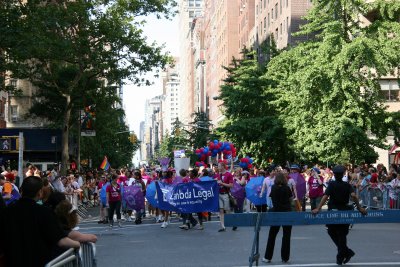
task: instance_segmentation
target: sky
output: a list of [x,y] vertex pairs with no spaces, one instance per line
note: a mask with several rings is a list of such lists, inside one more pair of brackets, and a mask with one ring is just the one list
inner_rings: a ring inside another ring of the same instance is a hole
[[[125,110],[127,123],[132,131],[133,130],[138,136],[140,127],[140,122],[144,121],[145,103],[146,100],[162,93],[162,87],[161,78],[155,78],[154,73],[150,73],[146,76],[149,80],[154,82],[154,84],[150,86],[143,86],[139,87],[131,84],[123,85],[123,103]],[[149,16],[147,19],[147,24],[143,27],[144,34],[148,39],[149,43],[156,42],[159,44],[165,44],[166,48],[165,50],[170,52],[171,56],[178,56],[179,52],[179,47],[178,18],[176,15],[173,20],[162,19],[158,19],[154,16]],[[133,158],[133,162],[137,162],[137,155]]]

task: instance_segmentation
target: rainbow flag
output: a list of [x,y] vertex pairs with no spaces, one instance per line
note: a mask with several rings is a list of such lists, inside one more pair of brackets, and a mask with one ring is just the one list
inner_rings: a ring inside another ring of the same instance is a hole
[[100,168],[106,171],[110,168],[110,165],[106,156],[105,156],[100,166]]

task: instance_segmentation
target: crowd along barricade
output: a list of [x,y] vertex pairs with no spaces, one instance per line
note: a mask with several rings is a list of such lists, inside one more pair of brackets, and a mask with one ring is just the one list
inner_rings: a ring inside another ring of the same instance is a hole
[[76,267],[80,266],[78,264],[79,261],[75,251],[73,248],[70,248],[62,254],[45,265],[45,267]]
[[360,200],[360,204],[364,207],[371,209],[400,209],[400,189],[394,189],[387,185],[383,184],[376,184],[372,186],[368,185],[367,187],[361,188],[356,189],[356,192]]
[[81,243],[81,245],[79,251],[79,258],[80,258],[79,262],[79,266],[82,267],[96,267],[97,265],[96,258],[96,248],[94,243],[89,242],[87,243]]

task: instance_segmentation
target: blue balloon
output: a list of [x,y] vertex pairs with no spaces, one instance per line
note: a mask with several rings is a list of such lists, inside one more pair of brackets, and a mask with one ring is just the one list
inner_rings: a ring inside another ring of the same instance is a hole
[[214,140],[214,144],[218,144],[218,140]]
[[253,159],[249,159],[249,163],[252,164],[253,163]]
[[217,149],[213,149],[212,153],[213,152],[215,154],[219,153],[218,152],[218,150]]
[[207,148],[206,146],[203,151],[203,154],[207,154],[209,150],[208,146]]
[[229,145],[225,147],[225,150],[229,151],[230,149],[231,151],[231,147]]

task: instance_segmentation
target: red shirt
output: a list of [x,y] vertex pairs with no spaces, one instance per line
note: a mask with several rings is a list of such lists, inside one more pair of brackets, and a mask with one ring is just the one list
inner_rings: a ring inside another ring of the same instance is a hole
[[[225,174],[219,174],[219,177],[217,179],[222,181],[223,183],[228,184],[233,184],[233,177],[231,173],[227,172],[223,173]],[[222,185],[219,185],[219,193],[228,193],[229,190],[230,189]]]
[[119,201],[121,200],[120,185],[118,184],[115,186],[114,186],[111,184],[107,186],[106,191],[108,194],[109,192],[109,202],[114,202]]
[[118,180],[117,178],[117,183],[119,184],[124,183],[122,184],[126,185],[127,177],[125,176],[119,176]]

